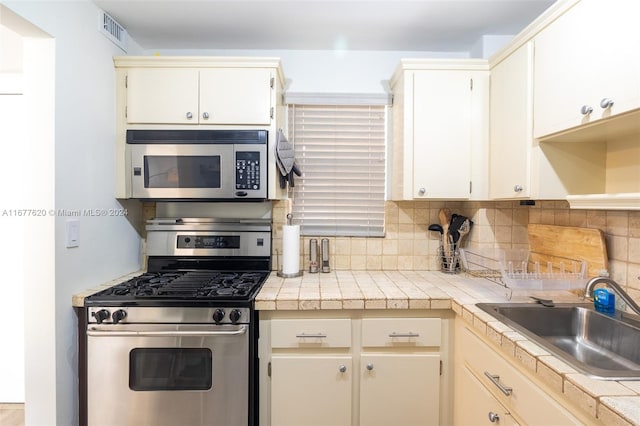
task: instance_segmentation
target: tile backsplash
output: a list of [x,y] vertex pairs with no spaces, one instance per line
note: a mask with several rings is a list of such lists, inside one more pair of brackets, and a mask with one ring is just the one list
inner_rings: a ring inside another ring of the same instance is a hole
[[[438,214],[441,208],[448,207],[451,211],[472,218],[474,225],[466,240],[465,246],[479,247],[528,248],[527,224],[532,223],[597,228],[605,232],[611,277],[626,288],[635,300],[640,300],[640,211],[571,210],[566,201],[537,201],[534,206],[521,206],[518,201],[460,202],[426,201],[387,201],[385,205],[385,238],[330,237],[331,269],[344,270],[439,270],[437,253],[439,234],[426,230],[430,223],[439,223]],[[285,222],[287,202],[273,202],[273,270],[278,268],[282,246],[282,226]],[[318,236],[303,236],[301,243],[301,269],[308,271],[309,240]]]

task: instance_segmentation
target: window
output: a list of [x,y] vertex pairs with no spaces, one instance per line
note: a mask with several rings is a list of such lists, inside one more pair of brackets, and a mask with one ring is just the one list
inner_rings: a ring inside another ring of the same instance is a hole
[[324,105],[295,103],[288,106],[288,139],[294,143],[296,163],[304,175],[296,179],[292,197],[293,214],[301,223],[302,235],[327,236],[384,236],[386,105]]

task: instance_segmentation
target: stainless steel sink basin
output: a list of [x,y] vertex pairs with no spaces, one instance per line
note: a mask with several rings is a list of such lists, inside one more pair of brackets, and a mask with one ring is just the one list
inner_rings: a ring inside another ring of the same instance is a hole
[[564,360],[578,370],[592,377],[609,380],[640,380],[640,323],[628,316],[622,317],[618,314],[616,318],[596,312],[591,304],[556,304],[553,308],[531,303],[478,303],[478,307],[508,325],[522,333]]

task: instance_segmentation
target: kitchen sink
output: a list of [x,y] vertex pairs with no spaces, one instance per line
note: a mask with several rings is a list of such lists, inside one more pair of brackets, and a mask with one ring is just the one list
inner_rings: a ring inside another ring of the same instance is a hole
[[533,340],[578,370],[594,378],[609,380],[640,380],[640,321],[637,317],[618,313],[613,317],[595,311],[592,304],[556,304],[551,307],[530,303],[477,303],[479,308]]

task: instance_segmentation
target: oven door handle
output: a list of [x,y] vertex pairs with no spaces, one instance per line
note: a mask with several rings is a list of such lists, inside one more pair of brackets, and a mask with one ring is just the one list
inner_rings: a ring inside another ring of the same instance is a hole
[[247,325],[242,325],[239,329],[235,330],[202,331],[191,331],[187,330],[183,331],[170,330],[150,331],[137,331],[133,330],[129,331],[119,330],[112,330],[100,329],[93,327],[89,328],[87,332],[87,336],[100,337],[115,337],[119,336],[138,337],[198,337],[221,336],[237,336],[244,335],[247,331]]

